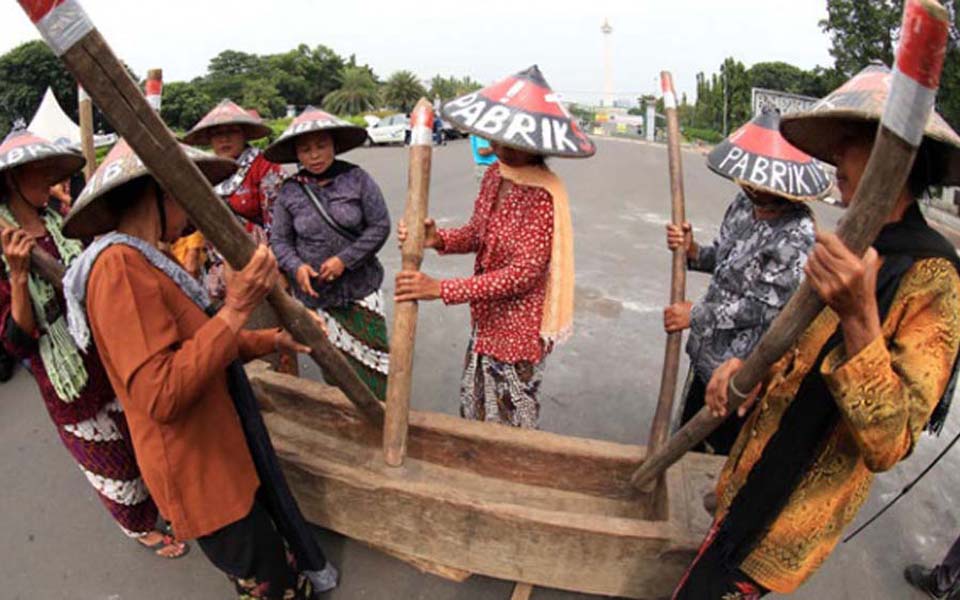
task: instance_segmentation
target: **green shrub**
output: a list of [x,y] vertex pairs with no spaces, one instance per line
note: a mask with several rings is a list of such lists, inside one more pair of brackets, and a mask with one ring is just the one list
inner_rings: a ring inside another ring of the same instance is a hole
[[689,140],[700,140],[712,144],[718,144],[724,140],[722,133],[709,129],[704,129],[689,127],[684,127],[682,131],[683,135]]

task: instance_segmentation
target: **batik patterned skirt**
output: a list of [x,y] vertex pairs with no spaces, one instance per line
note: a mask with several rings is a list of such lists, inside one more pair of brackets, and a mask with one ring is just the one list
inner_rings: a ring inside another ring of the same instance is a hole
[[543,377],[544,359],[537,363],[526,362],[508,363],[474,352],[475,338],[471,337],[467,352],[460,393],[460,414],[465,419],[493,422],[526,429],[538,429],[540,407],[539,392]]
[[385,400],[389,362],[389,347],[382,292],[379,290],[358,301],[353,302],[347,306],[318,309],[318,313],[323,319],[327,327],[329,339],[345,356],[349,363],[360,378],[380,400]]
[[60,425],[57,429],[62,441],[71,454],[107,509],[124,532],[131,537],[139,537],[156,529],[158,511],[140,475],[125,418],[118,402],[113,401],[102,408],[94,418],[75,424]]

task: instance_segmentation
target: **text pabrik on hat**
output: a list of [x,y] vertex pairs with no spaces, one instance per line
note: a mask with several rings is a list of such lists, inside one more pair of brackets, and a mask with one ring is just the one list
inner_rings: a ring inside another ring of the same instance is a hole
[[488,87],[448,102],[442,107],[442,116],[457,128],[516,149],[541,155],[574,158],[585,158],[595,155],[596,146],[581,129],[548,84],[537,66],[532,67]]
[[51,142],[24,129],[15,129],[4,140],[0,146],[0,173],[32,163],[43,163],[44,167],[49,171],[51,183],[62,181],[82,169],[87,162],[81,154],[62,145]]
[[820,199],[829,192],[832,182],[820,163],[812,157],[793,146],[781,135],[779,128],[781,117],[777,110],[767,107],[759,115],[739,129],[712,150],[707,158],[707,165],[712,171],[745,187],[759,192],[768,193],[795,201],[804,201]]

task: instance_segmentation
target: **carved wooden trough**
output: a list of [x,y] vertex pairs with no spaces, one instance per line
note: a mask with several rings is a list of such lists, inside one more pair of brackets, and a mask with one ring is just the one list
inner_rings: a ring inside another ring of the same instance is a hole
[[603,595],[642,599],[668,598],[708,528],[710,518],[700,504],[723,460],[692,452],[667,472],[665,482],[650,496],[638,495],[629,477],[644,456],[645,448],[470,421],[432,412],[410,412],[407,460],[400,469],[384,463],[381,430],[364,419],[337,388],[269,371],[262,362],[248,368],[276,448],[293,489],[309,521],[416,562],[535,585]]

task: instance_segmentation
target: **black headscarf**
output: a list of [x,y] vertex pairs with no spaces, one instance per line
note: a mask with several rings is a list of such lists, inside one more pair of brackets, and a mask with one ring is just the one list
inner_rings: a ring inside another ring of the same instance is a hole
[[[839,410],[820,371],[822,362],[831,351],[844,341],[839,327],[825,344],[813,366],[802,382],[794,399],[784,413],[775,432],[734,499],[718,533],[717,541],[727,568],[736,569],[753,550],[783,509],[802,477],[812,466],[829,436],[839,422]],[[946,239],[927,224],[917,204],[913,202],[899,222],[886,225],[873,245],[884,260],[878,274],[876,295],[881,323],[886,319],[902,278],[916,261],[927,258],[946,258],[960,271],[960,261],[954,248]],[[948,412],[957,370],[955,361],[952,377],[927,426],[928,430],[938,433]]]

